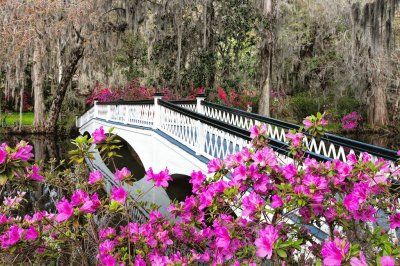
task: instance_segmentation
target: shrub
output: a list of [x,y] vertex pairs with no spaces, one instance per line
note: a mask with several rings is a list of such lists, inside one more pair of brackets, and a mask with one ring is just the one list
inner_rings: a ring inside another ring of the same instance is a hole
[[361,115],[360,115],[356,112],[352,112],[349,114],[344,116],[341,121],[342,123],[342,128],[346,130],[354,129],[358,128],[359,124],[359,123],[362,119]]
[[339,98],[337,105],[337,110],[339,118],[340,117],[342,117],[354,111],[359,110],[361,106],[359,102],[353,97],[355,96],[341,96],[343,97]]
[[292,97],[291,100],[290,105],[292,109],[293,114],[297,120],[298,121],[300,121],[305,117],[311,114],[313,114],[319,112],[323,112],[323,107],[325,102],[323,98],[315,95],[311,95],[307,93],[301,93]]
[[[150,210],[147,221],[134,219],[133,211],[147,206],[140,202],[143,192],[132,198],[128,197],[127,186],[135,180],[128,169],[115,169],[114,186],[109,194],[102,192],[104,181],[102,174],[98,171],[90,172],[84,160],[95,159],[90,145],[94,145],[104,159],[112,160],[117,155],[118,145],[115,135],[107,136],[102,128],[96,130],[91,138],[80,136],[73,141],[77,148],[70,152],[72,156],[69,169],[60,173],[50,172],[42,173],[39,166],[30,164],[32,147],[22,141],[15,149],[3,144],[0,149],[1,177],[3,204],[0,208],[0,254],[4,264],[33,262],[39,264],[51,261],[67,264],[134,265],[189,265],[199,263],[237,265],[257,265],[269,260],[275,265],[296,265],[313,264],[338,265],[344,264],[361,265],[364,261],[379,262],[383,265],[394,265],[400,263],[400,253],[395,234],[388,230],[400,228],[400,217],[398,195],[390,193],[391,179],[399,178],[400,170],[381,159],[375,162],[366,152],[358,158],[353,154],[349,155],[347,163],[338,160],[323,162],[304,157],[303,134],[294,132],[288,134],[293,163],[281,165],[275,152],[267,146],[267,126],[253,127],[250,132],[253,139],[250,146],[224,160],[214,159],[208,163],[208,176],[200,171],[193,171],[190,181],[193,186],[193,194],[180,203],[174,202],[168,209],[173,219],[163,216],[156,210]],[[32,194],[42,182],[48,186],[63,188],[64,195],[58,195],[55,206],[56,212],[46,211],[33,204],[27,194]],[[147,172],[147,180],[154,182],[154,187],[166,187],[171,179],[167,169],[157,173],[150,168]],[[310,128],[325,124],[321,116],[308,118]],[[325,230],[326,238],[320,238],[309,229],[316,226]],[[21,211],[28,206],[33,206],[26,215]],[[378,211],[386,215],[377,222]],[[388,228],[384,229],[380,225],[385,218]]]

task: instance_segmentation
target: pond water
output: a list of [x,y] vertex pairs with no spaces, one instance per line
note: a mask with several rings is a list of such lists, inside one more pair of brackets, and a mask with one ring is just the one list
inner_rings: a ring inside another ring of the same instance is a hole
[[348,135],[344,136],[344,137],[356,140],[385,148],[391,149],[396,151],[400,149],[400,134],[394,135],[375,134],[371,134],[365,133],[367,134],[356,134]]

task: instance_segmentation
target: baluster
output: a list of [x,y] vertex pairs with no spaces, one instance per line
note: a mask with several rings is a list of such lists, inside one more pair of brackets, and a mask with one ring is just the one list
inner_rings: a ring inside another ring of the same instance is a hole
[[106,119],[108,122],[111,118],[111,105],[108,105],[107,108]]
[[161,109],[158,103],[158,101],[162,99],[163,94],[158,92],[159,93],[155,93],[153,99],[154,97],[154,114],[153,125],[153,129],[157,129],[160,127],[161,121],[160,117],[161,115]]
[[129,114],[130,106],[126,105],[124,109],[125,109],[124,123],[127,124],[129,123]]
[[206,99],[206,97],[204,93],[200,94],[197,94],[196,97],[196,108],[195,110],[200,114],[204,114],[204,108],[202,104],[200,103]]
[[94,110],[93,117],[96,118],[98,117],[98,109],[97,102],[99,101],[94,101],[94,107],[93,105]]

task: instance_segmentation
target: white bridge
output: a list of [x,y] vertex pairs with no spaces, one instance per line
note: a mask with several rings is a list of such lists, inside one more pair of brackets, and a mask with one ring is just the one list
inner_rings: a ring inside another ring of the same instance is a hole
[[[249,129],[256,124],[266,124],[269,140],[268,145],[278,153],[283,163],[291,161],[288,152],[288,146],[285,134],[290,130],[300,127],[290,123],[227,107],[205,101],[204,95],[200,95],[193,101],[180,101],[168,102],[163,100],[161,95],[156,94],[153,100],[126,102],[97,102],[76,121],[77,126],[82,134],[87,133],[91,134],[101,126],[107,131],[111,126],[115,128],[113,132],[128,143],[140,159],[142,166],[147,170],[150,166],[156,171],[164,170],[167,166],[172,177],[180,178],[188,176],[195,170],[207,171],[207,164],[210,159],[217,157],[222,159],[248,145],[250,140],[250,134]],[[323,161],[337,159],[345,161],[348,153],[355,153],[368,152],[376,158],[381,157],[394,163],[398,157],[395,151],[344,138],[330,134],[325,134],[320,140],[308,135],[304,137],[304,142],[308,149],[306,155]],[[112,173],[98,155],[92,167],[99,169],[112,181]],[[156,203],[164,206],[169,203],[168,196],[162,190],[151,196]],[[141,186],[149,186],[143,179],[135,183]]]

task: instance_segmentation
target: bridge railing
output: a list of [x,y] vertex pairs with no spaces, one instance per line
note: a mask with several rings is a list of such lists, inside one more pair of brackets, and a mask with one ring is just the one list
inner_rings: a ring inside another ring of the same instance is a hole
[[[283,143],[287,143],[286,134],[289,130],[299,130],[299,126],[291,123],[268,117],[266,117],[236,109],[212,103],[206,101],[202,101],[204,115],[211,118],[248,130],[255,124],[266,124],[268,135],[270,138]],[[398,157],[395,151],[342,137],[327,133],[319,139],[317,139],[304,132],[305,136],[304,143],[309,151],[322,156],[332,159],[338,159],[346,162],[348,154],[353,153],[358,154],[363,152],[367,152],[376,158],[380,157],[393,162],[397,160]]]
[[[266,124],[269,138],[269,145],[282,155],[288,150],[286,134],[289,130],[300,129],[298,125],[275,119],[204,101],[204,96],[197,97],[196,101],[175,101],[169,102],[163,101],[161,95],[157,95],[154,100],[114,102],[95,102],[93,107],[77,120],[77,126],[80,127],[94,117],[106,120],[161,130],[197,153],[209,159],[216,157],[222,158],[240,149],[247,144],[250,139],[249,129],[255,124]],[[376,158],[381,157],[392,162],[396,161],[398,157],[395,151],[360,142],[331,134],[326,134],[318,140],[304,132],[305,136],[304,141],[310,156],[320,160],[329,160],[338,159],[346,162],[348,154],[353,153],[358,154],[362,152],[367,152]]]
[[[228,155],[236,152],[248,145],[251,139],[249,131],[227,123],[211,118],[199,113],[190,111],[182,107],[176,106],[175,104],[161,100],[157,100],[160,116],[160,121],[158,125],[158,129],[180,142],[192,150],[208,159],[217,158],[225,159]],[[292,161],[288,155],[289,149],[287,143],[269,139],[269,146],[273,149],[278,152],[280,158],[285,162]],[[326,161],[331,159],[321,155],[306,150],[306,155],[321,161]]]
[[169,101],[172,103],[180,107],[182,107],[191,111],[196,112],[197,112],[197,105],[196,100],[180,100],[176,101]]

